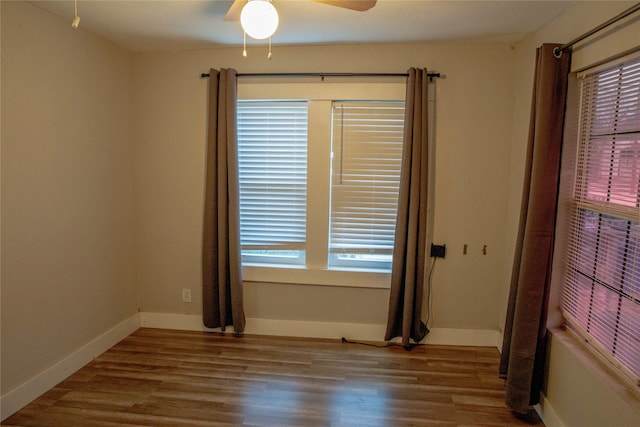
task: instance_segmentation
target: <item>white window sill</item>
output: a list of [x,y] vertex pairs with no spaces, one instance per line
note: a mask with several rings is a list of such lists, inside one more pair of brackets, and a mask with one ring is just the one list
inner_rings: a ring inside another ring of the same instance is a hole
[[635,383],[626,375],[620,371],[609,361],[587,344],[578,336],[570,330],[565,327],[553,327],[548,330],[559,342],[563,344],[576,359],[583,363],[585,368],[592,373],[615,392],[618,397],[625,401],[633,407],[640,408],[640,385]]
[[390,273],[384,273],[368,271],[338,270],[319,269],[284,267],[272,267],[243,265],[243,281],[248,282],[279,283],[283,283],[328,286],[355,287],[386,289],[390,289]]

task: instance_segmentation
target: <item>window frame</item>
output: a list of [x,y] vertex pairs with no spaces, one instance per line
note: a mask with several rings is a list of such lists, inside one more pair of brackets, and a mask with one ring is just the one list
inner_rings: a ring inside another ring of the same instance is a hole
[[329,81],[320,81],[316,78],[277,79],[256,77],[246,77],[238,80],[238,100],[306,100],[309,104],[308,158],[314,160],[308,163],[308,205],[315,208],[307,210],[307,241],[306,266],[272,266],[243,264],[243,280],[249,282],[282,283],[358,287],[386,289],[390,287],[390,272],[359,270],[328,269],[326,259],[321,248],[327,253],[329,233],[329,206],[330,200],[328,191],[319,191],[316,182],[322,182],[327,189],[330,181],[331,108],[333,100],[382,101],[405,101],[406,78],[371,79],[333,78]]
[[[579,272],[580,268],[579,264],[585,256],[582,251],[575,255],[569,254],[576,251],[577,239],[588,239],[588,234],[585,230],[580,238],[570,234],[573,227],[579,229],[580,212],[591,212],[598,217],[598,225],[611,216],[622,221],[629,221],[635,223],[640,219],[640,207],[623,207],[619,203],[597,200],[587,194],[588,188],[581,164],[587,166],[584,151],[591,152],[591,141],[604,138],[597,132],[592,132],[592,124],[589,116],[591,105],[587,106],[583,91],[583,82],[585,78],[608,70],[622,64],[610,64],[597,70],[591,70],[579,75],[573,73],[569,80],[569,92],[565,130],[560,187],[560,192],[554,256],[554,274],[552,280],[554,292],[551,303],[557,303],[560,317],[556,324],[563,323],[567,325],[567,329],[588,345],[591,350],[600,358],[607,360],[622,376],[636,385],[640,385],[638,375],[616,358],[607,347],[581,325],[581,321],[571,315],[572,308],[568,304],[580,304],[571,300],[576,296],[571,295],[577,285],[571,283]],[[607,287],[606,282],[599,286],[598,272],[603,261],[597,256],[599,240],[594,243],[596,252],[593,258],[593,286]],[[590,307],[586,316],[595,316],[596,322],[600,322],[598,312]],[[616,171],[611,165],[609,173],[613,175]],[[610,138],[616,139],[615,132]],[[612,151],[616,144],[612,142]],[[621,287],[620,292],[626,292]]]

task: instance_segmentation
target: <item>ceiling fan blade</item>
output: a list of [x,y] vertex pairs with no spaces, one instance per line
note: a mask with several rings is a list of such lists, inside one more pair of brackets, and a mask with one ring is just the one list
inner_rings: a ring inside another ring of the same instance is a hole
[[[376,4],[377,0],[312,0],[316,2],[358,11],[365,11],[373,8]],[[224,21],[239,21],[243,7],[247,4],[249,0],[234,0],[224,17]]]
[[249,0],[234,0],[233,4],[232,4],[224,17],[224,21],[239,21],[240,17],[243,7],[247,4]]
[[357,11],[366,11],[372,8],[376,5],[376,0],[313,0],[313,1],[330,5],[340,7]]

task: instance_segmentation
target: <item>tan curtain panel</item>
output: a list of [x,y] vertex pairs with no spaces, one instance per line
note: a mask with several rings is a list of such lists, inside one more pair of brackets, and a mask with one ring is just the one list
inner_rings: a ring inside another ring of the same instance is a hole
[[567,52],[557,59],[552,51],[558,45],[546,44],[537,50],[537,55],[523,193],[519,228],[514,259],[500,370],[500,375],[506,379],[506,403],[514,412],[525,413],[529,411],[530,405],[538,403],[543,374],[547,330],[546,319],[551,272],[563,128],[570,58]]
[[419,343],[427,334],[429,330],[421,318],[425,279],[425,263],[427,231],[428,165],[428,87],[429,79],[427,70],[411,68],[408,73],[403,148],[398,208],[394,245],[388,318],[385,340],[390,340],[401,335],[403,346],[410,346],[411,340]]
[[243,302],[239,216],[239,191],[236,123],[236,71],[232,69],[212,70],[210,71],[209,88],[208,127],[206,163],[205,202],[204,208],[202,264],[203,294],[203,322],[206,327],[224,329],[231,324],[237,334],[244,331],[245,321]]

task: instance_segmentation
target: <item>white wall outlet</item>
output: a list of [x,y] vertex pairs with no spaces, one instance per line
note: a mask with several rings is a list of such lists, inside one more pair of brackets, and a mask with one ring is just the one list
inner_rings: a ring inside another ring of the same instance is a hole
[[192,303],[191,290],[187,288],[183,288],[182,291],[182,302],[187,303]]

